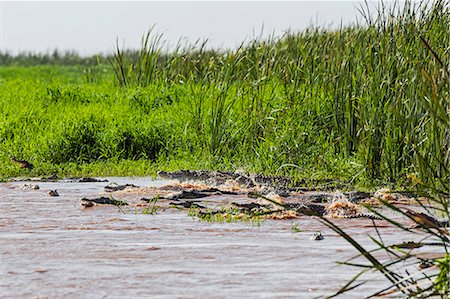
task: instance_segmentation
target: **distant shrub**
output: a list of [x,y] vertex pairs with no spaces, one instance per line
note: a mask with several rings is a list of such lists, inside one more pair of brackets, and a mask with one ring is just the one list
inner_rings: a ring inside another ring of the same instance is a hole
[[165,146],[166,142],[166,133],[156,126],[122,126],[114,127],[114,124],[102,124],[98,121],[89,120],[85,121],[74,122],[64,126],[61,132],[56,134],[53,139],[49,141],[48,154],[49,161],[57,164],[69,162],[82,163],[89,163],[97,160],[120,159],[127,159],[131,160],[146,159],[154,160]]
[[133,127],[121,127],[110,135],[105,136],[109,141],[105,147],[107,158],[130,159],[130,160],[147,159],[154,160],[160,152],[165,146],[166,135],[156,126],[138,127],[131,126]]
[[60,135],[55,136],[53,140],[50,141],[49,150],[49,160],[53,163],[77,162],[75,163],[91,162],[97,160],[101,157],[101,139],[99,138],[99,134],[101,127],[95,122],[87,121],[81,121],[64,126]]

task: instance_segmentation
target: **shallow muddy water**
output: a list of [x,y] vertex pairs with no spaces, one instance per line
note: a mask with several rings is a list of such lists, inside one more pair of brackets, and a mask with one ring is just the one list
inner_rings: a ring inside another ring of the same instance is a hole
[[[246,222],[228,223],[210,223],[188,216],[186,211],[171,209],[160,210],[154,215],[145,214],[134,206],[119,207],[106,205],[82,208],[80,198],[104,195],[104,187],[111,182],[121,184],[130,183],[140,186],[162,186],[170,181],[153,181],[148,178],[107,178],[109,182],[80,183],[73,181],[43,182],[12,182],[0,184],[0,200],[2,208],[0,219],[0,298],[7,298],[145,298],[312,298],[332,293],[342,286],[356,273],[354,268],[336,265],[335,261],[343,261],[355,254],[355,250],[344,240],[314,218],[305,216],[292,220],[268,220],[255,224]],[[374,247],[367,234],[376,235],[369,219],[345,219],[335,221],[354,237],[368,247]],[[343,297],[348,298],[361,298],[387,285],[383,277],[373,274],[371,283]],[[401,242],[403,233],[386,225],[381,225],[379,229],[386,243]],[[39,184],[40,190],[21,190],[17,188],[25,184]],[[320,241],[310,240],[310,235],[320,230],[326,239]],[[139,195],[119,193],[114,197],[130,200]],[[47,192],[51,189],[57,189],[60,197],[50,197]],[[292,232],[292,222],[298,225],[302,232]],[[226,195],[221,195],[212,200],[226,200]]]

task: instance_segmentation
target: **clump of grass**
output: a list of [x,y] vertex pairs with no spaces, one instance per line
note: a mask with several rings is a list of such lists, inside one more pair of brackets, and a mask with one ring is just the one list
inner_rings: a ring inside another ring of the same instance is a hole
[[80,71],[86,83],[93,84],[97,84],[103,81],[105,76],[109,75],[108,74],[107,66],[104,63],[105,59],[101,57],[99,56],[101,55],[96,55],[96,63],[95,65],[91,63],[84,65],[80,65]]
[[260,225],[263,220],[257,215],[254,215],[250,213],[244,213],[239,210],[241,209],[231,208],[223,208],[219,210],[214,210],[201,211],[196,208],[190,208],[188,215],[192,217],[195,217],[203,221],[210,222],[224,222],[228,223],[243,222],[249,222],[255,225]]
[[303,232],[302,228],[301,230],[298,223],[296,223],[292,222],[291,225],[291,231],[294,233]]
[[159,58],[160,60],[163,45],[162,34],[152,35],[153,26],[142,39],[141,48],[138,52],[127,51],[129,52],[122,51],[117,41],[113,59],[108,59],[113,68],[115,76],[121,86],[129,86],[131,85],[146,86],[153,82],[157,79],[158,66]]
[[142,214],[150,215],[154,215],[157,214],[160,208],[161,207],[156,206],[156,205],[160,198],[159,196],[156,196],[149,199],[149,205],[148,207],[143,209],[142,212]]
[[99,159],[101,155],[99,143],[100,142],[98,125],[96,122],[88,121],[86,122],[76,122],[70,125],[63,127],[63,131],[59,138],[54,140],[50,141],[49,160],[54,163],[59,164],[65,162],[76,162],[78,163],[91,162]]

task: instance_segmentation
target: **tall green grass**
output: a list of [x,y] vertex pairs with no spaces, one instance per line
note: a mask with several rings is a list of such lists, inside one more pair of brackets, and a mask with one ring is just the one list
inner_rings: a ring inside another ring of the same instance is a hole
[[[366,11],[366,24],[331,30],[312,27],[302,32],[288,32],[281,37],[255,38],[235,49],[221,50],[209,49],[207,40],[185,45],[179,43],[172,52],[166,50],[164,37],[152,28],[143,38],[140,50],[128,50],[116,44],[116,51],[109,59],[109,69],[102,58],[98,58],[89,66],[81,68],[78,77],[68,80],[65,74],[53,72],[44,77],[37,74],[47,67],[21,69],[20,75],[13,75],[20,67],[0,67],[4,130],[3,143],[4,153],[51,163],[102,161],[113,159],[143,159],[148,156],[164,165],[188,165],[186,158],[198,167],[236,169],[272,173],[281,173],[310,178],[340,178],[356,183],[413,185],[412,177],[444,193],[448,191],[448,125],[436,119],[445,116],[449,100],[448,61],[450,40],[448,2],[436,1],[429,5],[407,2],[396,11],[382,11],[370,17]],[[39,116],[45,125],[29,128],[28,123],[16,126],[30,115],[30,111]],[[31,131],[44,141],[45,147],[23,145]],[[23,85],[22,96],[13,93],[16,85]],[[17,100],[23,102],[23,108],[11,108]],[[7,117],[4,111],[17,109]],[[145,138],[158,141],[144,142]],[[46,113],[39,109],[45,105]],[[84,135],[96,140],[88,140]]]
[[[388,287],[371,294],[368,298],[390,295],[400,296],[406,298],[448,298],[450,293],[450,242],[448,226],[450,222],[449,200],[450,196],[450,163],[449,159],[450,121],[450,67],[448,59],[450,50],[450,10],[448,2],[438,1],[430,7],[425,3],[415,4],[408,2],[398,11],[380,8],[375,20],[366,14],[368,24],[379,32],[395,32],[396,27],[401,32],[409,33],[408,38],[402,39],[403,45],[416,44],[421,47],[415,52],[410,51],[410,56],[415,57],[417,65],[406,65],[400,74],[398,65],[394,74],[382,72],[385,79],[380,86],[394,84],[395,89],[388,88],[382,106],[387,106],[390,110],[380,110],[378,115],[385,123],[379,135],[384,146],[379,149],[387,151],[388,179],[395,180],[398,175],[405,171],[409,173],[409,179],[413,182],[418,193],[427,197],[427,202],[417,199],[416,204],[422,209],[424,214],[418,214],[406,208],[402,208],[381,200],[383,207],[404,218],[403,221],[396,219],[384,212],[368,206],[370,210],[404,232],[413,241],[406,243],[387,244],[378,232],[378,238],[371,236],[376,249],[369,250],[360,245],[355,239],[329,220],[322,218],[323,222],[348,241],[368,263],[356,262],[352,259],[343,264],[363,269],[337,292],[328,298],[343,296],[365,283],[363,279],[365,272],[376,271],[383,275],[390,283]],[[411,74],[408,78],[417,84],[417,93],[411,93],[409,97],[399,97],[398,90],[405,88],[410,92],[410,88],[401,77],[392,81],[389,75],[399,76],[406,73]],[[395,64],[391,59],[400,59],[397,50],[390,60],[388,59],[383,66]],[[419,251],[418,247],[440,255],[428,256]],[[420,60],[418,53],[428,52],[429,60]],[[397,35],[392,34],[389,43],[396,43]],[[412,229],[404,220],[414,223],[418,228]],[[442,38],[447,42],[441,47],[437,40]],[[418,265],[426,265],[422,270],[417,270]],[[432,218],[442,219],[440,224]],[[411,163],[407,169],[404,163]],[[384,154],[378,154],[381,160]],[[370,174],[378,176],[378,172]],[[395,49],[400,48],[400,43]]]
[[[375,16],[362,8],[367,25],[342,28],[334,31],[312,28],[300,33],[289,32],[279,38],[255,39],[234,50],[219,51],[207,50],[205,43],[161,55],[162,36],[157,34],[151,39],[152,30],[144,38],[138,59],[133,62],[125,62],[125,52],[118,47],[113,64],[120,85],[124,85],[123,73],[139,73],[142,67],[135,67],[152,60],[151,69],[143,78],[135,75],[134,85],[145,86],[153,82],[164,82],[169,85],[182,83],[192,87],[193,126],[201,145],[209,148],[209,154],[213,156],[219,151],[227,156],[235,152],[238,145],[240,152],[251,153],[261,158],[269,171],[273,171],[283,164],[303,165],[305,157],[301,154],[314,146],[317,161],[333,159],[333,156],[354,161],[361,166],[355,173],[369,179],[395,183],[416,172],[424,182],[440,178],[440,187],[447,191],[448,174],[442,164],[448,147],[445,143],[447,131],[446,124],[436,122],[430,111],[438,109],[443,115],[449,98],[448,78],[449,26],[447,1],[438,1],[431,4],[407,2],[390,10],[382,7]],[[427,172],[422,165],[424,152],[431,156],[426,161],[431,164]],[[313,140],[320,140],[322,147],[318,152]],[[168,81],[168,72],[173,80]]]

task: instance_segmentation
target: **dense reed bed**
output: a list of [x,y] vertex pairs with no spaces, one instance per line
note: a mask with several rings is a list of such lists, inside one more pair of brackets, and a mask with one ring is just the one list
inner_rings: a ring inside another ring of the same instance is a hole
[[[114,56],[99,58],[87,65],[75,67],[42,66],[33,68],[5,67],[0,69],[1,80],[0,99],[2,108],[0,139],[3,150],[0,155],[2,176],[11,176],[20,173],[7,162],[11,156],[34,161],[36,174],[52,171],[71,172],[83,169],[97,173],[102,167],[92,168],[94,164],[120,165],[130,163],[145,165],[136,169],[135,174],[153,173],[155,168],[216,168],[292,175],[310,179],[334,178],[353,183],[387,184],[422,184],[444,193],[448,192],[449,134],[448,106],[449,102],[449,62],[450,34],[448,2],[438,1],[430,5],[409,3],[389,10],[381,8],[377,14],[371,16],[362,8],[367,24],[333,30],[311,28],[299,33],[289,32],[280,37],[252,40],[233,50],[215,50],[208,48],[206,41],[188,45],[180,45],[170,52],[165,51],[164,37],[153,30],[143,37],[142,48],[138,50],[126,50],[117,45]],[[107,170],[118,175],[122,172],[113,166]]]

